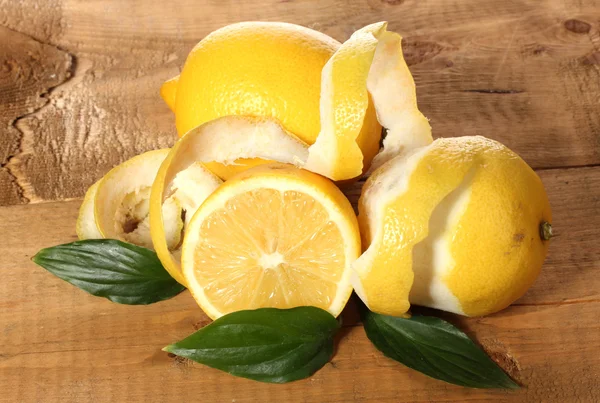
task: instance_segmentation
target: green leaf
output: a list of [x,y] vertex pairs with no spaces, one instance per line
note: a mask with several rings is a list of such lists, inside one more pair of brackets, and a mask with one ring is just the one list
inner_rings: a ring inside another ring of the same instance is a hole
[[134,305],[143,304],[149,304],[174,297],[185,289],[168,274],[154,252],[148,249],[116,240],[105,239],[79,241],[43,249],[32,258],[34,262],[60,278],[93,295],[103,297],[117,303]]
[[324,310],[314,307],[298,307],[285,310],[270,308],[234,312],[224,316],[177,343],[167,346],[163,350],[237,376],[270,383],[283,383],[305,378],[311,375],[326,364],[333,354],[333,337],[340,326],[334,317]]
[[468,336],[448,322],[435,317],[421,316],[413,316],[409,318],[402,318],[383,315],[371,312],[366,309],[363,312],[363,320],[367,336],[375,346],[387,356],[409,367],[436,379],[463,386],[477,388],[498,388],[519,389],[518,385],[510,378],[478,347],[470,340]]

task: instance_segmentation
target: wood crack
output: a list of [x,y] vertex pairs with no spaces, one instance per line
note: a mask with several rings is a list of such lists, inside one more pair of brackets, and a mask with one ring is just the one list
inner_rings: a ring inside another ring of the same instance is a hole
[[522,306],[526,307],[545,306],[558,306],[578,304],[591,303],[600,303],[600,299],[581,299],[579,300],[569,300],[550,302],[523,303],[516,303],[511,306]]
[[509,90],[502,89],[467,89],[460,92],[471,93],[493,94],[518,94],[526,92],[522,90],[518,90],[508,89]]
[[5,26],[0,26],[0,43],[5,66],[8,73],[6,91],[0,99],[0,121],[4,120],[6,124],[6,134],[0,144],[5,150],[6,154],[0,159],[0,172],[4,173],[4,184],[0,190],[6,195],[0,199],[0,205],[10,202],[10,197],[15,201],[22,203],[30,202],[26,189],[19,177],[17,165],[19,158],[24,152],[23,144],[27,133],[20,126],[23,120],[37,114],[50,104],[51,95],[54,90],[68,81],[73,75],[76,64],[74,55],[54,45],[41,42],[30,36]]
[[535,172],[536,171],[540,171],[559,170],[578,169],[593,168],[600,167],[600,164],[596,163],[592,164],[583,164],[579,165],[561,166],[539,167],[534,167]]
[[587,34],[592,46],[593,52],[587,56],[586,60],[588,64],[593,65],[596,71],[600,72],[600,31],[596,30],[588,30]]

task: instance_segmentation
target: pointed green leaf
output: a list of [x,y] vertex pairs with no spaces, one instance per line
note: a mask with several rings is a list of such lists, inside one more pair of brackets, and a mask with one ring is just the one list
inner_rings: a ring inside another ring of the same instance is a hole
[[176,282],[166,271],[155,253],[148,249],[116,240],[104,239],[78,241],[43,249],[32,258],[34,262],[60,278],[93,295],[103,297],[117,303],[134,305],[141,304],[149,304],[171,298],[183,291],[185,287]]
[[333,354],[333,337],[340,325],[333,316],[324,310],[314,307],[299,307],[286,310],[271,308],[233,312],[220,318],[186,338],[163,349],[168,352],[229,373],[233,375],[269,383],[283,383],[305,378],[311,375],[327,363]]
[[402,318],[383,315],[371,312],[365,309],[363,313],[363,321],[367,335],[374,345],[387,356],[409,367],[436,379],[463,386],[477,388],[501,388],[516,389],[520,387],[478,347],[471,341],[467,335],[449,323],[439,318],[424,316],[413,316],[409,318]]

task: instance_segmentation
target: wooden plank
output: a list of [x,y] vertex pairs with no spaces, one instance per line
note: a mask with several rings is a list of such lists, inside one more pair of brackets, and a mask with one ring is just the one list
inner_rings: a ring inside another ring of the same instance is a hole
[[[178,73],[191,47],[209,32],[228,23],[245,20],[283,20],[316,28],[343,41],[357,28],[377,20],[390,20],[390,28],[405,35],[405,54],[417,81],[420,106],[431,120],[435,136],[481,134],[503,141],[536,168],[594,165],[600,163],[600,114],[596,113],[600,100],[600,0],[535,0],[507,1],[453,0],[441,2],[374,0],[362,1],[338,0],[308,1],[250,0],[236,1],[180,0],[176,6],[164,1],[147,2],[114,0],[54,0],[40,3],[32,1],[3,2],[0,23],[35,40],[58,47],[73,58],[73,78],[52,90],[46,104],[18,117],[20,133],[18,143],[8,154],[10,161],[6,166],[16,180],[0,177],[0,203],[9,204],[81,197],[88,186],[114,165],[145,150],[169,146],[176,139],[173,116],[158,96],[160,83]],[[0,75],[0,86],[12,85],[11,76]],[[12,102],[10,97],[0,95],[0,106]],[[0,32],[0,44],[8,42],[8,36]],[[26,57],[21,68],[28,69]]]
[[[30,327],[28,332],[51,342],[19,345],[20,351],[6,354],[0,359],[0,384],[4,392],[0,397],[1,402],[119,402],[123,401],[164,402],[171,401],[244,402],[399,402],[463,402],[467,401],[534,402],[597,402],[600,398],[596,375],[600,369],[598,313],[600,302],[591,303],[545,307],[517,307],[493,317],[467,322],[470,330],[493,356],[512,368],[512,375],[528,386],[516,392],[478,390],[461,388],[432,380],[380,355],[365,337],[362,327],[347,328],[342,332],[338,350],[332,362],[309,379],[283,385],[270,385],[233,377],[203,366],[169,356],[159,349],[166,344],[191,332],[193,326],[174,311],[158,315],[146,312],[137,314],[132,307],[121,308],[133,320],[125,329],[120,317],[98,308],[93,316],[57,317],[50,313],[39,323],[43,328]],[[66,298],[66,308],[81,301],[79,297],[75,302]]]
[[[158,96],[160,83],[178,73],[191,47],[210,31],[229,23],[245,20],[282,20],[310,26],[343,41],[356,29],[373,21],[390,20],[390,29],[403,33],[405,55],[417,82],[421,108],[431,120],[435,137],[480,134],[503,141],[537,169],[600,164],[600,0],[450,0],[441,2],[410,0],[235,1],[179,0],[176,6],[164,1],[78,0],[0,1],[0,184],[0,205],[81,198],[87,186],[120,161],[146,150],[169,146],[176,139],[173,118]],[[159,349],[210,322],[187,292],[169,301],[142,307],[121,306],[86,294],[48,274],[28,261],[39,248],[75,240],[74,225],[79,201],[0,207],[0,266],[3,275],[0,292],[0,402],[222,401],[227,402],[296,401],[313,402],[489,401],[600,402],[598,378],[600,371],[600,293],[598,236],[600,231],[600,167],[571,169],[546,169],[539,172],[551,198],[556,234],[541,276],[527,294],[509,309],[490,317],[470,319],[444,315],[479,340],[485,349],[526,388],[518,392],[468,390],[434,381],[382,357],[367,341],[353,306],[346,308],[338,350],[332,362],[308,380],[285,385],[267,385],[240,379],[168,355]]]
[[[0,231],[3,235],[0,252],[3,280],[0,284],[0,391],[0,402],[82,402],[142,401],[153,402],[197,400],[200,395],[207,401],[224,402],[300,401],[308,402],[493,401],[595,402],[600,400],[597,375],[600,370],[600,278],[596,275],[600,267],[600,252],[596,241],[600,235],[600,167],[547,170],[539,172],[550,196],[558,236],[552,241],[549,256],[540,277],[532,289],[515,305],[496,315],[472,319],[444,315],[478,340],[489,353],[526,388],[517,392],[469,390],[434,381],[381,356],[368,342],[361,327],[356,325],[356,311],[352,306],[344,312],[347,325],[341,332],[338,350],[332,362],[309,379],[286,385],[266,385],[233,377],[168,355],[160,350],[165,345],[182,338],[209,322],[187,292],[171,300],[148,306],[123,306],[88,295],[49,274],[29,261],[39,248],[76,240],[74,227],[79,201],[44,203],[0,208]],[[349,191],[350,198],[356,199],[356,191]]]

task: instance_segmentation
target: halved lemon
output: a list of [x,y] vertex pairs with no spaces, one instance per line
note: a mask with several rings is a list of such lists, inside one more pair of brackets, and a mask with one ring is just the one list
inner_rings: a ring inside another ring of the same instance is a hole
[[201,308],[213,319],[233,311],[266,307],[288,308],[308,305],[325,309],[335,316],[341,312],[352,292],[350,281],[351,265],[360,254],[360,240],[357,220],[349,201],[331,181],[319,175],[285,164],[268,164],[250,169],[230,179],[209,196],[196,212],[187,229],[183,245],[182,266],[187,285]]

